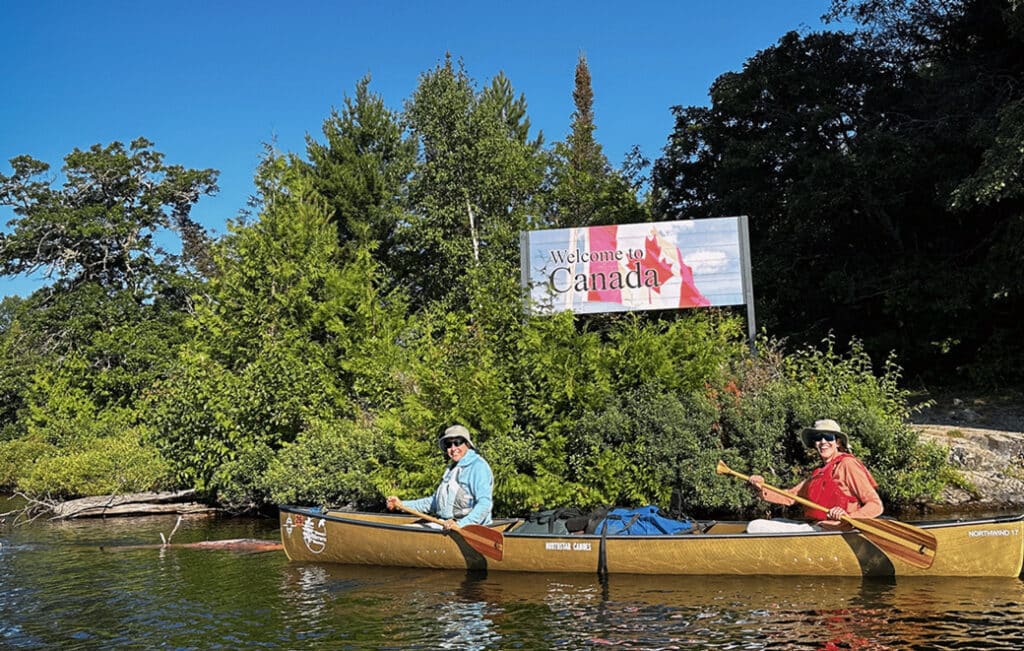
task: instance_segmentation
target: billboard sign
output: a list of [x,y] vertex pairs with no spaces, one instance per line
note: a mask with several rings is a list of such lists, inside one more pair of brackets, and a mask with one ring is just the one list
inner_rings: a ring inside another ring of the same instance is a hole
[[522,232],[521,237],[522,282],[529,295],[530,309],[536,313],[550,313],[568,310],[581,314],[588,313],[739,305],[748,303],[750,297],[749,260],[745,217],[709,219],[585,227]]

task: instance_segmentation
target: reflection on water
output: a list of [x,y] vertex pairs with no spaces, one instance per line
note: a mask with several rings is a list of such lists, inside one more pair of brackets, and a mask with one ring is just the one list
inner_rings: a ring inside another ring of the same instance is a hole
[[[595,576],[476,573],[289,563],[281,552],[246,553],[196,549],[111,549],[117,545],[157,543],[174,528],[175,517],[83,521],[0,529],[0,648],[38,649],[692,649],[1024,649],[1024,583],[1018,579],[923,579],[890,581],[821,578],[613,576],[603,582]],[[276,538],[276,521],[185,520],[171,542],[237,538]]]

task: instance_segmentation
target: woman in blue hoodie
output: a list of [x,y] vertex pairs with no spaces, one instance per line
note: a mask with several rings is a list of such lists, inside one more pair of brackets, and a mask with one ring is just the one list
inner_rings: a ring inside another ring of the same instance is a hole
[[[447,455],[450,461],[444,473],[439,486],[433,495],[409,501],[404,506],[413,510],[431,514],[444,521],[444,529],[472,524],[485,525],[490,524],[493,499],[493,473],[487,461],[476,451],[467,428],[461,425],[449,426],[438,440],[438,445]],[[387,506],[388,510],[394,510],[403,502],[396,496],[387,496]]]

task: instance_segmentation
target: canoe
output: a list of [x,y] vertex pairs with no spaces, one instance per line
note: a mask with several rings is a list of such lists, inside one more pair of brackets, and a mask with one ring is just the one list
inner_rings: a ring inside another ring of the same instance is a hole
[[746,534],[744,522],[699,522],[694,534],[646,536],[580,534],[558,535],[515,532],[522,520],[498,520],[488,527],[503,534],[501,560],[483,555],[461,534],[423,527],[414,516],[403,514],[352,512],[284,505],[279,508],[283,549],[291,561],[444,569],[613,574],[695,575],[1020,577],[1024,560],[1024,514],[981,519],[914,522],[916,526],[936,536],[935,561],[925,570],[880,549],[855,531],[830,532]]

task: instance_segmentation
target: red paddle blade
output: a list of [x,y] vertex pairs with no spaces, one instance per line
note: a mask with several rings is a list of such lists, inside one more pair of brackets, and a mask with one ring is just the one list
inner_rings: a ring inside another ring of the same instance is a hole
[[471,547],[483,555],[498,561],[502,560],[503,554],[504,539],[503,534],[499,531],[478,525],[467,525],[456,530],[467,542]]

